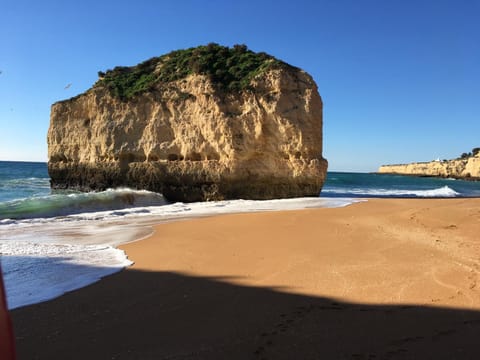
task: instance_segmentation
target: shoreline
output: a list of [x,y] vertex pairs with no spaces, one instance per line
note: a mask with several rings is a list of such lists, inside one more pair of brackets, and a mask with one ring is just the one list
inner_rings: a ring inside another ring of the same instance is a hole
[[[173,204],[143,209],[121,210],[117,215],[117,210],[89,213],[79,216],[79,221],[65,221],[61,218],[53,218],[45,221],[26,220],[27,225],[32,226],[25,231],[22,226],[13,226],[8,235],[9,241],[0,241],[1,251],[12,259],[4,269],[7,274],[5,278],[10,309],[21,307],[48,300],[95,282],[109,274],[120,271],[128,261],[124,252],[116,247],[121,244],[142,239],[151,233],[154,224],[208,216],[224,213],[256,212],[265,210],[300,209],[311,207],[331,207],[345,205],[359,200],[343,199],[302,198],[264,201],[232,201],[186,204]],[[41,275],[30,270],[40,263],[42,267]],[[28,241],[30,235],[35,233],[35,239]],[[12,240],[18,239],[23,242],[16,243]],[[43,239],[38,245],[36,239]],[[103,246],[107,246],[112,250],[106,250]],[[113,253],[122,254],[119,258]],[[96,250],[91,247],[99,245]],[[50,256],[42,257],[42,253]],[[15,266],[21,262],[23,266]],[[140,212],[142,216],[135,216]],[[74,220],[76,215],[71,215]]]
[[[410,173],[388,172],[380,172],[376,171],[378,172],[371,172],[371,174],[386,175],[392,175],[409,177],[424,178],[434,178],[447,180],[449,179],[454,180],[458,180],[472,182],[480,182],[480,177],[470,176],[461,176],[451,175],[447,176],[441,175],[416,174]],[[465,198],[475,198],[479,196],[475,196],[469,197],[470,196],[465,196]],[[397,165],[388,165],[391,166],[399,166]]]
[[334,358],[351,358],[356,354],[371,354],[382,358],[393,352],[402,357],[423,355],[428,357],[447,358],[464,353],[462,358],[474,358],[480,354],[474,346],[480,327],[480,243],[476,236],[480,222],[480,199],[457,198],[452,199],[373,199],[343,207],[222,215],[154,225],[154,234],[144,239],[120,245],[134,265],[91,285],[51,301],[13,310],[12,316],[16,333],[19,359],[50,358],[107,358],[130,359],[169,358],[181,359],[244,358],[315,358],[320,354]]

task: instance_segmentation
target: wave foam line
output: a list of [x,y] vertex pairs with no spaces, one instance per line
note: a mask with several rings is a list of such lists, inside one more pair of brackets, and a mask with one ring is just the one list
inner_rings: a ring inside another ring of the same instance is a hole
[[2,264],[7,295],[8,307],[12,309],[53,299],[67,292],[75,290],[91,284],[132,264],[123,251],[110,246],[94,245],[89,246],[48,244],[21,242],[3,242],[0,246],[2,254]]
[[322,195],[339,194],[343,195],[348,194],[358,196],[363,196],[367,197],[371,196],[384,197],[417,197],[440,198],[448,198],[461,196],[461,194],[447,186],[440,187],[442,188],[428,189],[383,189],[379,188],[375,189],[366,189],[364,188],[358,189],[327,188],[322,191]]

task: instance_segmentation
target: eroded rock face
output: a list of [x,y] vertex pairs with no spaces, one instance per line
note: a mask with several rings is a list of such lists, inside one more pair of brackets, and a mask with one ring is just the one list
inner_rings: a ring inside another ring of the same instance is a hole
[[48,166],[52,188],[72,188],[84,191],[101,190],[123,186],[159,192],[172,201],[199,201],[240,198],[249,199],[264,199],[309,196],[319,196],[326,175],[327,163],[322,157],[322,102],[313,79],[307,73],[295,68],[269,70],[251,81],[252,90],[233,93],[217,91],[208,76],[193,73],[182,79],[156,86],[126,101],[116,97],[105,87],[97,86],[72,99],[55,103],[51,110],[51,121],[48,133],[49,160]]
[[379,168],[379,173],[386,173],[408,175],[425,176],[466,179],[480,179],[480,152],[475,156],[467,157],[469,158],[441,161],[421,162],[417,163],[394,165],[384,165]]

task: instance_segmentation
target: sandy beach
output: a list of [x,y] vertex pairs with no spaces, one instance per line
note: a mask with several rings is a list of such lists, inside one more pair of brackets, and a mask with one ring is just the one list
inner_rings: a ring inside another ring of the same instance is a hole
[[342,208],[227,215],[160,224],[150,238],[122,246],[135,265],[93,285],[65,295],[55,300],[12,311],[19,359],[399,359],[480,359],[480,199],[371,199]]

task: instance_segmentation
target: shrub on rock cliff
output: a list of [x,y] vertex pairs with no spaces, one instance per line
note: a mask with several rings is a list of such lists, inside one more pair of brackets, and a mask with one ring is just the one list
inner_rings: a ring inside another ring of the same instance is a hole
[[478,153],[480,153],[480,147],[474,147],[471,152],[467,153],[462,153],[460,157],[457,159],[468,159],[468,158],[477,156]]
[[263,52],[256,53],[248,49],[246,45],[235,45],[231,48],[212,43],[204,46],[175,51],[159,57],[155,57],[132,67],[116,67],[105,72],[98,72],[102,75],[97,83],[97,86],[106,86],[114,96],[123,99],[130,99],[136,95],[149,90],[157,84],[164,84],[184,78],[193,73],[205,75],[209,77],[217,90],[227,92],[238,92],[248,90],[252,90],[251,81],[254,77],[258,76],[270,69],[291,66]]

